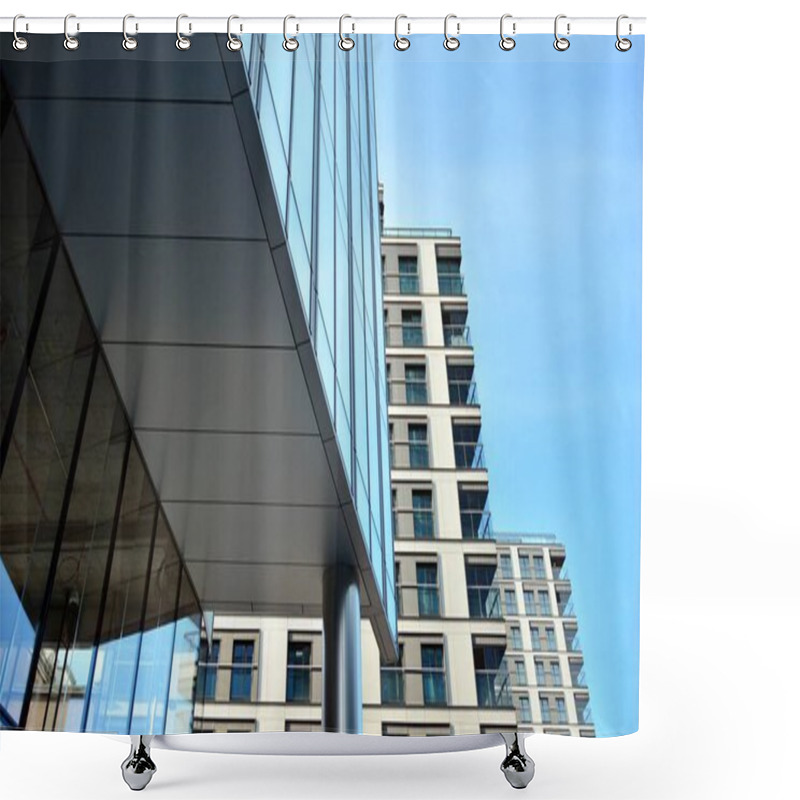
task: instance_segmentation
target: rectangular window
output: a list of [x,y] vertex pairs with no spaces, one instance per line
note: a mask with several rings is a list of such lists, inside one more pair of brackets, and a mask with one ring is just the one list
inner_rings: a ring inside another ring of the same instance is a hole
[[532,718],[530,700],[527,696],[521,696],[519,699],[519,706],[520,722],[528,724],[532,723]]
[[422,310],[416,309],[403,309],[401,313],[402,327],[402,346],[413,347],[423,346]]
[[547,697],[540,697],[540,706],[542,721],[544,723],[550,723],[551,721],[550,705],[549,701]]
[[534,595],[533,591],[527,590],[523,590],[523,595],[525,610],[526,615],[531,616],[535,616],[536,614]]
[[470,363],[453,363],[447,362],[447,372],[450,404],[456,406],[467,406],[478,405],[477,388],[473,379],[474,365]]
[[538,555],[534,555],[533,558],[534,572],[535,578],[541,580],[546,579],[545,565],[543,556]]
[[523,660],[517,660],[515,663],[515,678],[517,686],[523,686],[527,685],[527,677],[526,673],[525,664]]
[[538,594],[539,604],[539,615],[546,616],[551,615],[551,609],[549,593],[547,590],[539,590]]
[[547,649],[553,651],[558,650],[556,641],[555,632],[552,627],[548,627],[544,630],[546,631],[547,645]]
[[399,644],[399,658],[397,664],[389,667],[381,666],[381,703],[384,705],[403,705],[405,701],[405,676],[403,668],[403,645]]
[[437,269],[439,292],[442,295],[454,296],[464,294],[463,280],[460,271],[460,258],[454,257],[437,256]]
[[536,681],[538,685],[542,686],[546,685],[546,679],[545,662],[537,658],[534,662],[535,665]]
[[572,651],[580,651],[581,647],[576,627],[564,626],[564,634],[566,642],[566,649]]
[[438,569],[436,563],[417,563],[416,568],[418,607],[420,617],[440,617],[438,578]]
[[542,649],[541,644],[541,635],[540,628],[535,625],[530,625],[530,632],[532,644],[532,649],[536,651],[540,651]]
[[484,486],[469,484],[459,484],[458,489],[462,538],[469,539],[490,538],[492,533],[491,522],[491,515],[488,509],[488,489]]
[[465,564],[469,614],[471,618],[499,618],[501,613],[498,589],[495,582],[496,564],[471,563],[468,559]]
[[254,642],[250,640],[235,640],[233,646],[233,667],[231,671],[231,678],[230,697],[231,701],[251,701],[254,648]]
[[418,262],[416,256],[398,256],[399,290],[401,294],[419,294]]
[[556,704],[558,719],[558,723],[567,723],[567,715],[565,699],[561,697],[556,697]]
[[429,458],[428,427],[426,423],[408,423],[409,453],[409,466],[413,469],[425,469],[429,467]]
[[426,364],[407,364],[404,366],[405,384],[405,396],[406,404],[411,405],[424,405],[428,402],[427,397]]
[[412,506],[414,539],[430,539],[434,538],[434,519],[432,505],[432,490],[412,489]]
[[454,455],[456,468],[463,469],[481,469],[485,467],[483,446],[480,440],[481,424],[469,421],[458,421],[454,420],[452,424],[452,431],[454,447]]
[[509,708],[513,707],[509,674],[505,658],[505,644],[489,645],[473,645],[473,657],[475,666],[477,695],[479,707],[486,707]]
[[562,686],[561,672],[559,662],[554,661],[550,663],[550,671],[552,683],[553,686]]
[[515,589],[508,589],[504,591],[504,604],[506,616],[514,616],[518,614],[518,612]]
[[444,652],[443,645],[421,644],[421,654],[423,685],[423,701],[425,705],[443,706],[447,704],[444,664]]
[[286,698],[287,702],[310,703],[311,675],[311,642],[297,642],[289,641],[287,664],[287,685]]
[[446,347],[461,348],[470,346],[470,340],[469,329],[467,325],[467,308],[448,308],[442,307],[443,340]]
[[508,554],[501,554],[500,556],[501,574],[504,579],[512,579],[513,577],[512,565],[511,556]]
[[525,580],[531,578],[530,559],[528,555],[522,554],[518,556],[519,559],[521,579]]
[[520,628],[517,626],[511,626],[510,630],[511,636],[511,648],[514,650],[522,650],[523,647]]
[[217,676],[219,657],[219,651],[220,643],[218,639],[214,639],[210,650],[207,641],[203,640],[201,644],[197,674],[197,679],[198,693],[201,700],[205,700],[214,701],[216,693]]

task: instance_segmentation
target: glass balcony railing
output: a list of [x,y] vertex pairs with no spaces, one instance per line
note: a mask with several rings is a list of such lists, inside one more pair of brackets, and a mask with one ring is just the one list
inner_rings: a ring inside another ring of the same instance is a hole
[[469,326],[457,323],[443,323],[443,338],[445,347],[462,348],[471,347],[471,338]]
[[455,468],[462,469],[477,470],[486,468],[483,444],[479,442],[470,442],[456,441],[454,444]]
[[419,276],[414,274],[400,273],[384,273],[383,278],[383,290],[385,295],[418,295],[420,291]]
[[502,613],[499,589],[494,586],[467,586],[468,595],[468,605],[470,617],[479,619],[502,618]]
[[488,708],[513,708],[510,676],[507,670],[476,670],[476,684],[479,707]]
[[574,617],[576,616],[573,598],[570,594],[568,599],[564,602],[559,602],[558,611],[559,609],[559,615],[563,617]]
[[475,406],[479,405],[477,389],[477,383],[472,380],[448,380],[450,404],[456,406]]
[[463,275],[457,274],[443,274],[439,273],[438,279],[439,294],[447,296],[461,296],[465,294],[465,288]]
[[392,468],[399,469],[427,469],[431,467],[430,456],[430,448],[428,442],[422,441],[394,441],[390,443],[390,456]]
[[421,321],[415,321],[413,322],[391,323],[385,323],[385,338],[386,346],[391,347],[422,347],[426,344],[423,329],[423,325]]
[[443,227],[384,227],[381,232],[383,238],[454,238],[452,229]]
[[433,508],[395,508],[393,512],[395,536],[399,538],[412,539],[436,539],[435,513]]
[[388,392],[388,400],[389,404],[409,405],[428,405],[428,397],[427,382],[425,378],[419,379],[390,379],[387,386]]
[[460,512],[460,518],[462,534],[462,538],[469,539],[488,539],[493,538],[493,532],[491,516],[491,512],[487,510],[466,510],[462,509]]
[[587,687],[585,667],[582,666],[577,672],[571,672],[571,679],[573,687],[583,688]]

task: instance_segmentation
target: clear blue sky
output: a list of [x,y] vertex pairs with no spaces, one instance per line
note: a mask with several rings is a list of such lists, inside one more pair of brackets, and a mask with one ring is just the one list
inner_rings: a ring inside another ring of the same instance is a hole
[[393,36],[375,36],[379,171],[385,185],[387,225],[451,226],[461,238],[484,427],[483,434],[490,474],[490,499],[495,531],[552,531],[565,543],[598,736],[630,733],[638,727],[641,334],[641,129],[644,38],[635,36],[633,50],[619,54],[611,36],[574,36],[568,52],[556,53],[550,36],[521,36],[514,52],[501,52],[497,36],[465,36],[458,52],[445,52],[440,36],[412,36],[412,48],[402,54],[393,49]]

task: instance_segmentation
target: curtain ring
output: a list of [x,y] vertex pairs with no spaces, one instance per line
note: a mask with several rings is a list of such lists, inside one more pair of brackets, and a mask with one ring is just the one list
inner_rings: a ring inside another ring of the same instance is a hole
[[[565,51],[569,48],[570,44],[569,40],[567,38],[559,36],[558,28],[559,20],[563,19],[567,19],[567,15],[560,14],[555,17],[554,28],[555,41],[554,42],[554,48],[561,52]],[[570,24],[568,21],[567,26],[567,37],[570,33]]]
[[339,42],[338,44],[341,50],[346,51],[352,50],[355,46],[355,42],[352,38],[344,36],[343,29],[344,19],[352,19],[351,15],[345,14],[340,17],[339,24]]
[[[399,21],[402,19],[407,19],[407,15],[398,15],[395,20],[395,38],[394,47],[399,51],[403,51],[408,50],[411,44],[410,39],[399,36]],[[407,23],[408,33],[410,33],[410,24]]]
[[507,51],[513,50],[516,44],[515,39],[511,37],[516,33],[516,24],[512,22],[512,36],[506,36],[504,33],[504,24],[506,19],[512,19],[512,14],[503,14],[500,19],[500,40],[499,45],[502,50]]
[[444,39],[443,46],[449,51],[456,51],[460,45],[460,41],[457,37],[460,29],[460,23],[457,22],[456,27],[456,35],[451,37],[448,33],[448,24],[450,19],[457,19],[456,14],[447,14],[444,20]]
[[227,31],[228,40],[226,45],[230,52],[236,52],[242,49],[243,44],[241,39],[232,35],[231,26],[232,21],[240,18],[236,15],[232,15],[228,18]]
[[[630,39],[621,37],[620,32],[621,25],[620,24],[623,19],[629,19],[628,15],[621,15],[617,18],[616,25],[616,36],[617,40],[615,44],[616,49],[621,52],[626,52],[632,48],[632,43]],[[632,26],[629,22],[628,29],[629,36],[632,32]]]
[[297,19],[293,15],[288,15],[284,18],[283,33],[284,40],[282,44],[283,48],[288,52],[295,52],[299,47],[299,42],[296,38],[288,36],[288,26],[289,20]]
[[[135,19],[134,15],[128,14],[123,17],[122,28],[122,33],[123,37],[121,45],[127,51],[132,51],[136,49],[138,45],[138,42],[136,38],[128,35],[127,30],[127,21],[130,19]],[[134,27],[138,32],[138,24]]]
[[[63,44],[64,48],[70,51],[78,50],[79,42],[78,38],[70,35],[68,30],[69,20],[77,17],[75,14],[67,14],[64,19],[64,40]],[[79,31],[79,24],[76,24],[76,31]]]
[[[188,18],[188,14],[179,14],[176,19],[176,47],[182,51],[188,50],[191,46],[191,40],[181,34],[180,25],[182,19]],[[191,23],[188,28],[191,32]]]
[[[29,44],[27,39],[18,35],[17,28],[18,20],[27,18],[23,15],[19,14],[13,18],[13,24],[12,28],[13,34],[13,48],[18,51],[23,51],[27,49]],[[26,24],[26,31],[27,29],[27,22]]]

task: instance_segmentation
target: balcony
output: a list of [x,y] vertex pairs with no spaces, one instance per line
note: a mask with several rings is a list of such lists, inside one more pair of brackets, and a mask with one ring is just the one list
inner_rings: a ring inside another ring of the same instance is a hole
[[560,597],[558,603],[558,611],[560,616],[565,617],[575,617],[576,615],[574,605],[574,601],[571,594],[564,602]]
[[476,669],[476,685],[478,700],[478,706],[484,708],[513,708],[510,676],[507,670],[490,670]]
[[387,386],[388,392],[388,403],[391,405],[427,405],[428,401],[427,382],[425,377],[410,379],[389,379]]
[[383,273],[383,289],[384,295],[417,295],[420,293],[419,276],[415,274],[401,273]]
[[457,273],[443,273],[441,271],[438,275],[438,282],[439,294],[446,296],[463,296],[465,293],[464,279],[462,275]]
[[423,347],[425,344],[422,320],[392,323],[390,322],[385,323],[385,341],[387,347]]
[[498,588],[494,586],[485,586],[467,585],[468,597],[468,605],[470,618],[477,619],[494,619],[502,617],[502,612],[500,600],[500,594]]
[[493,532],[491,516],[491,512],[487,510],[477,510],[461,509],[460,516],[462,538],[469,539],[489,539],[493,538]]
[[483,444],[479,442],[459,441],[454,441],[454,455],[456,468],[470,470],[481,470],[486,469]]
[[381,667],[381,705],[400,706],[405,704],[405,673],[401,667]]
[[443,338],[445,347],[460,348],[468,348],[472,347],[470,329],[468,325],[457,323],[443,323]]
[[395,537],[409,539],[436,539],[435,513],[432,507],[427,508],[395,508],[393,513]]
[[428,441],[394,441],[390,443],[390,449],[391,467],[394,469],[430,469],[430,449]]
[[570,670],[572,686],[576,688],[587,688],[585,667],[582,663],[578,669],[573,669],[571,664]]
[[477,383],[473,380],[456,380],[450,379],[448,383],[450,404],[453,406],[475,406],[479,405],[479,400],[477,390]]

